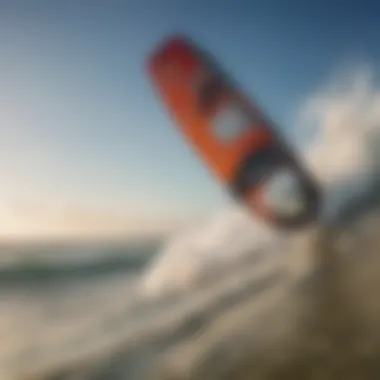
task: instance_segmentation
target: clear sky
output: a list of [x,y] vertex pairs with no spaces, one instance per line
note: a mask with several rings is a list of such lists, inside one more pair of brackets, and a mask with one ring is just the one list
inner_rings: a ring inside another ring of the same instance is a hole
[[202,217],[225,207],[230,201],[176,132],[172,123],[154,95],[145,72],[144,61],[155,44],[168,34],[178,31],[188,33],[212,51],[243,85],[248,94],[255,96],[285,131],[291,131],[296,110],[302,100],[342,64],[370,61],[377,68],[380,58],[380,4],[376,1],[256,0],[187,0],[83,1],[79,0],[51,1],[0,1],[0,236],[85,232],[154,230],[189,218]]

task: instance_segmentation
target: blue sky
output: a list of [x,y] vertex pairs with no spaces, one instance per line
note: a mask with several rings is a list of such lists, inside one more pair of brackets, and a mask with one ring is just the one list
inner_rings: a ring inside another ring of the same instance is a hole
[[290,0],[234,1],[163,0],[109,1],[0,1],[0,175],[0,226],[4,234],[57,233],[66,229],[101,230],[110,226],[157,226],[206,215],[223,208],[231,202],[224,192],[181,139],[153,92],[145,72],[144,62],[151,49],[166,35],[178,31],[188,33],[212,51],[251,95],[270,111],[270,116],[287,132],[291,132],[296,111],[303,99],[341,67],[368,60],[377,68],[379,62],[380,6],[376,1],[294,1]]

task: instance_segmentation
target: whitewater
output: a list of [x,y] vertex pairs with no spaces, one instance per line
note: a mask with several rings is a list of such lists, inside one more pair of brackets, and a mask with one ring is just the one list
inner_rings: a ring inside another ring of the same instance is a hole
[[[371,71],[366,68],[334,77],[306,98],[296,116],[297,128],[294,132],[296,146],[311,171],[322,185],[325,199],[323,213],[319,224],[297,234],[278,233],[251,217],[243,207],[235,206],[199,225],[185,229],[164,241],[148,245],[110,244],[93,243],[76,246],[1,246],[0,259],[0,380],[41,379],[183,379],[220,379],[246,360],[256,361],[251,370],[260,378],[267,378],[269,369],[292,362],[313,350],[343,352],[345,347],[351,347],[349,337],[341,344],[335,339],[335,326],[320,327],[318,323],[332,313],[339,319],[339,325],[353,331],[353,325],[366,326],[355,342],[361,342],[355,349],[371,355],[380,342],[375,292],[380,271],[376,251],[378,211],[380,119],[380,94]],[[335,245],[344,253],[337,258]],[[355,304],[355,313],[347,307]],[[324,271],[321,262],[330,269]]]

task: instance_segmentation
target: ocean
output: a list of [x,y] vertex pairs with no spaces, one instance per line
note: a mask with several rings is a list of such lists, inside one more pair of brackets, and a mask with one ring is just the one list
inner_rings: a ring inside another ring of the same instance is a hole
[[[291,354],[297,353],[298,338],[313,347],[316,320],[324,320],[326,313],[324,294],[336,294],[338,274],[343,270],[346,280],[353,281],[352,271],[343,268],[349,261],[357,276],[359,268],[367,280],[354,284],[367,289],[357,294],[351,290],[349,303],[334,300],[334,314],[340,316],[340,325],[344,326],[347,317],[355,314],[347,311],[347,304],[357,303],[366,293],[368,302],[362,307],[372,319],[371,328],[379,327],[372,308],[380,303],[367,293],[380,284],[373,285],[373,278],[379,278],[380,268],[376,254],[351,252],[335,272],[334,282],[327,282],[324,274],[318,273],[318,266],[306,262],[328,238],[326,232],[317,231],[323,242],[315,241],[314,230],[308,230],[295,237],[283,236],[272,237],[255,248],[237,244],[243,242],[239,237],[230,243],[235,247],[235,256],[219,256],[220,248],[216,246],[206,254],[207,262],[198,254],[191,263],[185,243],[181,252],[176,243],[177,255],[182,255],[182,267],[192,270],[180,272],[181,263],[173,259],[169,244],[164,241],[146,244],[108,243],[96,248],[93,243],[89,244],[13,246],[12,261],[3,264],[0,300],[0,378],[6,380],[42,379],[46,380],[167,379],[221,379],[249,354],[272,369]],[[233,226],[246,224],[245,234],[249,236],[252,225],[251,219],[242,209],[236,208],[214,219],[206,232],[226,235],[226,220],[233,220]],[[378,219],[374,219],[368,224],[377,227],[365,237],[368,244],[377,235]],[[362,226],[369,214],[367,209],[360,218]],[[372,338],[380,342],[378,334],[371,331]],[[251,242],[257,240],[253,233]],[[317,288],[321,282],[325,288]],[[366,259],[369,264],[363,268]]]
[[12,379],[20,371],[22,376],[45,371],[50,366],[47,353],[51,354],[54,348],[59,350],[58,356],[64,358],[65,354],[64,344],[72,339],[73,343],[82,334],[116,314],[123,318],[124,314],[128,325],[128,308],[135,300],[135,285],[140,274],[161,246],[163,242],[103,243],[55,243],[35,243],[25,244],[9,243],[1,247],[2,264],[0,268],[0,333],[2,342],[0,346],[0,367],[1,379]]

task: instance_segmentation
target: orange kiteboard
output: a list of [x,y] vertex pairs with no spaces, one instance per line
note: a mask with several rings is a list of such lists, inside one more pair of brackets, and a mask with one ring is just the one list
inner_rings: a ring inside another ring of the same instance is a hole
[[[238,200],[242,201],[256,214],[266,221],[279,227],[298,227],[313,221],[317,218],[319,207],[319,191],[316,184],[302,167],[283,139],[262,113],[258,106],[249,101],[243,93],[221,69],[214,59],[186,36],[173,36],[163,42],[148,59],[148,70],[159,96],[178,125],[179,130],[214,174]],[[301,206],[289,211],[284,207],[275,207],[268,202],[268,185],[277,175],[290,172],[297,185],[296,190],[289,191],[297,192],[298,202]]]

